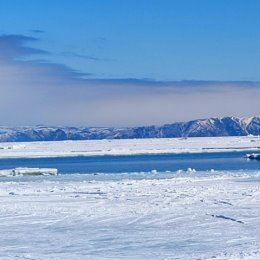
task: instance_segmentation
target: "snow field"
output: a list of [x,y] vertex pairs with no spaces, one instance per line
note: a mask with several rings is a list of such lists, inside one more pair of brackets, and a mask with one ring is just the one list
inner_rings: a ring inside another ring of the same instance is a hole
[[169,179],[132,180],[125,177],[121,180],[86,180],[82,174],[82,179],[76,181],[63,179],[61,175],[57,178],[40,178],[36,177],[25,181],[16,181],[9,179],[0,182],[0,195],[1,199],[0,216],[1,243],[0,252],[0,259],[35,259],[39,260],[46,259],[54,260],[59,259],[68,260],[75,259],[90,260],[113,259],[153,259],[184,259],[195,260],[216,259],[220,260],[255,259],[260,259],[260,185],[259,173],[250,177],[250,173],[239,177],[217,175],[204,177],[177,177]]
[[85,156],[108,155],[123,155],[146,154],[184,153],[220,152],[227,151],[254,150],[260,150],[260,138],[256,136],[244,136],[240,137],[213,137],[178,138],[165,138],[143,139],[131,139],[109,140],[98,140],[76,141],[63,141],[41,142],[15,143],[0,143],[0,158],[49,157],[72,156]]

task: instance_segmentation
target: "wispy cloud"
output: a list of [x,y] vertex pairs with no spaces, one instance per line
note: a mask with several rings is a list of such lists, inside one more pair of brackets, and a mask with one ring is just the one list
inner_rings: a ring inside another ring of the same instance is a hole
[[100,58],[92,55],[88,55],[80,54],[75,52],[69,51],[71,52],[66,51],[68,52],[62,52],[58,54],[66,57],[72,57],[77,58],[84,59],[92,61],[102,62],[115,61],[112,59],[104,58]]
[[32,33],[41,34],[46,32],[43,30],[38,29],[35,29],[31,30]]
[[26,44],[37,41],[38,39],[33,37],[21,35],[1,35],[0,38],[0,61],[10,62],[16,59],[29,56],[31,55],[40,54],[46,54],[49,52],[35,48],[28,47]]
[[[23,125],[28,124],[97,125],[118,125],[139,125],[169,123],[189,119],[229,115],[240,116],[259,115],[260,86],[259,82],[234,81],[230,82],[210,81],[158,81],[151,79],[140,79],[136,78],[120,79],[95,78],[90,72],[83,73],[75,70],[65,65],[37,59],[37,54],[51,54],[43,50],[28,46],[36,42],[38,38],[22,35],[0,35],[0,120],[2,124]],[[91,56],[85,58],[95,58]]]

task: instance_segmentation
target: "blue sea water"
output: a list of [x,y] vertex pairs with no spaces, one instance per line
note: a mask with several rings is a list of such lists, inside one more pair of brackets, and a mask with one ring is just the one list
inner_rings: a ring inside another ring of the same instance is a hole
[[189,168],[196,169],[196,171],[210,171],[213,169],[217,171],[228,171],[251,170],[260,170],[260,161],[252,160],[248,160],[244,157],[247,152],[220,152],[216,153],[179,154],[143,155],[119,156],[102,156],[80,157],[68,157],[46,158],[24,158],[20,159],[16,158],[8,159],[0,159],[0,169],[9,169],[19,167],[44,167],[57,168],[60,174],[84,173],[88,173],[92,174],[97,173],[125,173],[150,172],[155,170],[158,172],[166,172],[164,171],[175,172],[181,169],[185,171]]

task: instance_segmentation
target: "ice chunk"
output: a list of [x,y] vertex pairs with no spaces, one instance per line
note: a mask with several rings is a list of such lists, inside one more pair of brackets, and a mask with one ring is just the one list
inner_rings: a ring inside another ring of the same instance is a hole
[[246,154],[246,157],[247,159],[251,159],[260,160],[260,154],[253,153],[251,154]]
[[12,176],[16,175],[15,174],[13,169],[8,169],[6,170],[0,170],[0,177]]
[[55,168],[27,168],[23,167],[25,168],[18,168],[12,169],[0,170],[0,177],[17,176],[28,176],[45,175],[56,175],[58,174],[58,170]]
[[57,175],[58,171],[56,168],[15,168],[14,171],[15,175]]

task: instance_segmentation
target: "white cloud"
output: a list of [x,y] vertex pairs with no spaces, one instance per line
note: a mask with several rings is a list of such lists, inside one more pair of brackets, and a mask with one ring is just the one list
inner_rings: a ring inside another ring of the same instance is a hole
[[198,118],[229,115],[238,116],[246,116],[259,115],[260,84],[251,82],[199,82],[195,81],[173,82],[158,82],[149,80],[127,79],[95,79],[97,80],[82,78],[83,74],[77,72],[65,66],[44,61],[22,61],[21,57],[28,57],[44,51],[26,47],[27,43],[36,39],[24,36],[14,35],[10,38],[6,36],[0,36],[0,118],[1,124],[10,125],[33,125],[37,124],[58,125],[114,126],[144,125],[168,123]]

